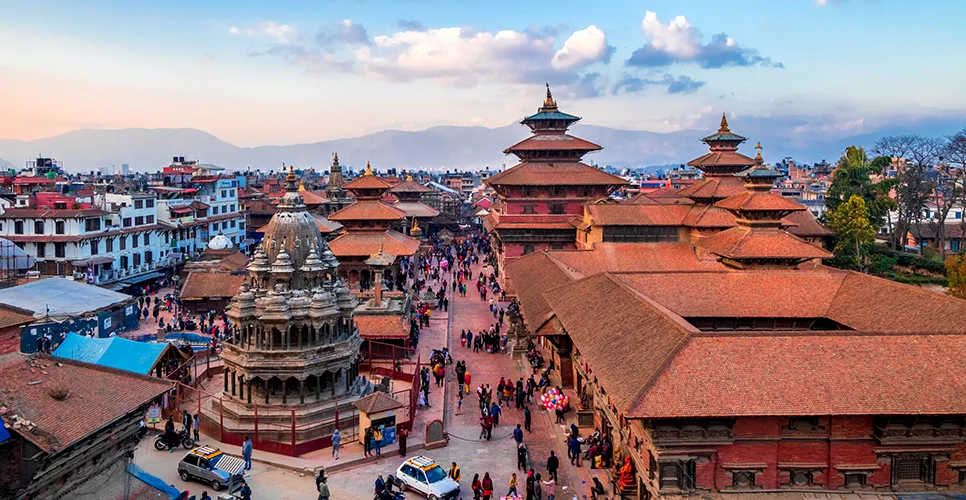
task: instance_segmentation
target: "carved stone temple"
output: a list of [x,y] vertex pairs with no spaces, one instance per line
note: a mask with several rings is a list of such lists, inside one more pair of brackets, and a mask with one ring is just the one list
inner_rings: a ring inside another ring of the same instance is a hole
[[[278,205],[278,210],[265,229],[264,238],[248,266],[248,278],[231,301],[227,313],[232,325],[222,353],[225,368],[222,406],[225,431],[251,434],[254,428],[257,413],[260,439],[273,439],[264,430],[287,425],[290,439],[291,410],[295,410],[298,441],[307,441],[330,435],[338,412],[343,412],[343,418],[351,414],[351,403],[372,391],[371,383],[358,373],[360,338],[353,319],[358,300],[338,277],[338,262],[326,244],[314,219],[299,196],[294,172],[290,170],[286,182],[286,191]],[[219,417],[218,400],[203,408]]]

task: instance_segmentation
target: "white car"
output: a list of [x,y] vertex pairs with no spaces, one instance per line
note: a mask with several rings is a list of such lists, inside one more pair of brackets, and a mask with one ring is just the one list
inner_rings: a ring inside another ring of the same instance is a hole
[[448,477],[446,471],[431,459],[423,456],[417,456],[408,459],[397,468],[396,479],[400,486],[410,490],[418,492],[424,495],[430,500],[450,500],[459,498],[460,490],[459,483]]

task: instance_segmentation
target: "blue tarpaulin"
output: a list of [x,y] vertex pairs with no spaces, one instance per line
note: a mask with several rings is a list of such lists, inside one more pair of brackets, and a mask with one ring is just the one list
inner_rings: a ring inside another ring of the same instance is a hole
[[9,433],[5,428],[2,416],[0,416],[0,443],[1,443],[7,440],[11,437]]
[[53,353],[54,356],[85,362],[146,375],[149,374],[166,349],[171,345],[167,343],[153,343],[139,342],[118,337],[104,338],[92,338],[71,333],[67,337]]
[[148,473],[133,463],[128,465],[127,472],[138,479],[162,493],[166,495],[173,500],[178,498],[181,493],[180,491],[159,478]]

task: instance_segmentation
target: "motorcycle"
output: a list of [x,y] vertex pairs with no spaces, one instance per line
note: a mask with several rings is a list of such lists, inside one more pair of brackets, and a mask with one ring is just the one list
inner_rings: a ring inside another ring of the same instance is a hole
[[405,500],[406,496],[403,491],[392,491],[393,485],[400,489],[404,488],[404,483],[400,480],[391,475],[390,474],[387,478],[384,491],[374,490],[374,495],[373,500]]
[[195,444],[190,435],[187,429],[182,429],[178,434],[180,439],[179,443],[171,445],[165,441],[165,434],[163,433],[158,435],[154,443],[156,450],[163,451],[170,448],[172,449],[178,446],[178,444],[182,445],[185,449],[192,449]]

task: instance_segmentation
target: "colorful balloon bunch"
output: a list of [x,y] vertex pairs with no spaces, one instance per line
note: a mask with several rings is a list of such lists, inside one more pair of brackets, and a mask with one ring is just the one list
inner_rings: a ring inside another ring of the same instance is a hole
[[555,409],[566,410],[569,408],[570,402],[569,396],[564,394],[556,388],[551,388],[541,396],[541,401],[545,409],[550,410],[557,410]]

